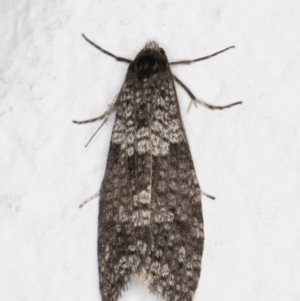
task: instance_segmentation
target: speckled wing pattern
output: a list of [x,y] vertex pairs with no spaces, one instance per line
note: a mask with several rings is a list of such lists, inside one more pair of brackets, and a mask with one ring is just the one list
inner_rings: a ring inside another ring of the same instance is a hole
[[173,78],[167,58],[163,50],[155,42],[149,42],[130,65],[122,88],[115,103],[116,116],[109,151],[106,170],[100,192],[98,252],[101,296],[103,301],[116,301],[126,287],[132,275],[143,275],[151,291],[167,301],[191,301],[199,280],[204,239],[201,200],[201,192],[195,172],[191,155],[182,122]]

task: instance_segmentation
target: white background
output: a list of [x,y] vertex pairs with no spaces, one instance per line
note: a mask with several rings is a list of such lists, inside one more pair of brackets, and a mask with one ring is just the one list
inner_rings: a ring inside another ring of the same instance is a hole
[[[175,66],[172,71],[201,99],[218,106],[243,99],[243,105],[224,111],[212,111],[203,107],[193,108],[186,114],[190,99],[181,87],[177,89],[181,110],[199,181],[203,189],[216,197],[216,202],[203,197],[203,207],[205,223],[205,245],[202,274],[194,300],[217,301],[300,300],[300,221],[300,154],[299,131],[300,103],[299,98],[300,58],[300,6],[299,1],[270,0],[188,1],[94,0],[78,1],[2,0],[0,4],[1,27],[0,70],[0,288],[1,301],[60,301],[99,300],[96,241],[97,233],[98,201],[94,200],[82,209],[77,208],[80,203],[99,189],[104,172],[114,117],[113,115],[87,148],[83,147],[100,124],[78,125],[72,124],[71,119],[87,119],[101,115],[119,91],[126,73],[127,66],[110,58],[91,46],[81,36],[81,32],[103,47],[118,55],[133,59],[147,41],[152,39],[165,49],[170,61],[204,56],[234,44],[236,48],[211,59],[188,66]],[[157,300],[140,284],[135,280],[120,300]]]

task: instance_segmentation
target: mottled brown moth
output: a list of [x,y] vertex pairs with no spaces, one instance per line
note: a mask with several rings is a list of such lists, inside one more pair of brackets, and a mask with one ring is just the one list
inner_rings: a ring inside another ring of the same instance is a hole
[[122,292],[127,286],[132,275],[142,275],[151,291],[167,301],[191,301],[197,287],[200,275],[204,240],[201,194],[213,198],[202,191],[197,180],[192,158],[182,121],[174,81],[183,87],[191,98],[191,103],[199,103],[211,109],[225,109],[242,103],[241,101],[225,106],[213,106],[197,99],[194,95],[171,71],[170,66],[178,64],[188,64],[209,58],[234,47],[232,46],[208,56],[192,60],[169,62],[163,49],[152,41],[148,42],[133,61],[122,57],[118,57],[95,44],[84,36],[85,40],[104,53],[118,60],[129,64],[127,74],[121,90],[115,100],[105,113],[99,117],[84,121],[73,121],[78,124],[104,120],[97,132],[112,113],[116,112],[104,178],[100,190],[100,205],[98,227],[98,254],[100,285],[100,290],[103,301],[117,301]]

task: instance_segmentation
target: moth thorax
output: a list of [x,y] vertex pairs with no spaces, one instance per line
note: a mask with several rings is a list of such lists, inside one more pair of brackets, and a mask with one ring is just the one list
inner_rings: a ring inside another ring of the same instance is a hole
[[133,72],[136,73],[139,80],[147,79],[162,72],[166,71],[166,67],[167,63],[165,58],[162,53],[159,52],[161,51],[146,50],[141,52],[134,62],[134,65]]

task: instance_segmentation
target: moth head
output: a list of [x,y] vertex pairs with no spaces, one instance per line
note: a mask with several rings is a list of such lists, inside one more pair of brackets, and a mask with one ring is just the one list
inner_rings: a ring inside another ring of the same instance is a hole
[[159,51],[160,49],[159,45],[154,41],[148,41],[144,47],[143,49],[144,51],[147,50],[154,50]]
[[139,53],[135,59],[130,65],[129,70],[137,76],[138,80],[142,81],[150,78],[158,74],[166,71],[168,63],[165,53],[163,49],[159,47],[157,43],[153,41],[148,41],[145,46]]

